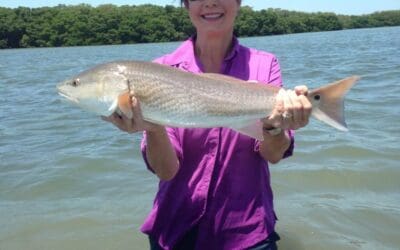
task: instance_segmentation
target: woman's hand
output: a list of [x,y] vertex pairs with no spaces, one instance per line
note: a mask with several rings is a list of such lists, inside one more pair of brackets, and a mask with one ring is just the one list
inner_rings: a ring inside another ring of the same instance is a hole
[[293,129],[293,130],[301,128],[308,124],[312,109],[312,105],[307,98],[308,88],[305,86],[298,86],[293,90],[287,90],[281,89],[278,93],[276,99],[276,104],[274,109],[270,116],[264,119],[263,118],[264,127],[273,127],[285,129]]
[[133,96],[131,96],[132,112],[132,118],[129,118],[121,112],[120,114],[116,112],[107,117],[103,116],[102,117],[103,120],[109,122],[113,124],[121,130],[130,133],[134,133],[142,131],[154,131],[159,130],[164,128],[161,126],[144,120],[142,114],[139,101]]

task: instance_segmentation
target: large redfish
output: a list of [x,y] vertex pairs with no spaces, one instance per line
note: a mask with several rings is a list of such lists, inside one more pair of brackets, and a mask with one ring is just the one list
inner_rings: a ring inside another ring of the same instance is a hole
[[[125,61],[119,61],[99,65],[79,74],[63,82],[57,86],[59,93],[70,101],[85,109],[100,115],[107,116],[116,111],[121,112],[130,117],[131,109],[129,90],[133,91],[135,96],[140,102],[143,118],[148,121],[159,124],[174,127],[199,127],[203,128],[216,127],[228,127],[254,138],[262,139],[262,130],[260,120],[272,112],[279,88],[257,83],[251,83],[228,76],[216,74],[194,74],[176,69],[171,67],[149,62]],[[340,130],[347,131],[344,116],[344,96],[359,78],[353,76],[319,88],[309,92],[307,97],[313,105],[312,116]]]

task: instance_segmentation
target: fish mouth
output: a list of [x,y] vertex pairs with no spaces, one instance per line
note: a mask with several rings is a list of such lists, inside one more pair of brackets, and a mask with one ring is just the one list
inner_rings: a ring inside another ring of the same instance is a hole
[[79,100],[77,98],[73,97],[70,95],[69,95],[61,90],[62,89],[58,89],[58,94],[68,100],[75,103],[79,103]]

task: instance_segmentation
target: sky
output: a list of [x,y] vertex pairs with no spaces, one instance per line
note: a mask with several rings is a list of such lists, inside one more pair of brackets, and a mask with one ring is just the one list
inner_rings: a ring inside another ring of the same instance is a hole
[[[290,10],[294,10],[308,12],[316,12],[320,11],[325,12],[334,12],[338,14],[356,15],[363,14],[368,14],[376,11],[389,10],[400,10],[400,0],[335,0],[331,1],[325,0],[242,0],[242,5],[247,5],[252,7],[256,10],[271,8],[278,8]],[[0,0],[0,6],[14,8],[19,6],[32,7],[30,8],[49,6],[55,6],[59,4],[74,5],[81,3],[86,3],[95,6],[103,4],[128,5],[137,5],[149,3],[164,6],[168,4],[178,6],[180,1],[178,0],[32,0],[28,1],[14,0]]]

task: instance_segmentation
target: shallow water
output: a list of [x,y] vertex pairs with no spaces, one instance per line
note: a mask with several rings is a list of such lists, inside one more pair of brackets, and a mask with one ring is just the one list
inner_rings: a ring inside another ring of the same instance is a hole
[[[0,226],[0,249],[148,249],[147,238],[138,231],[151,206],[158,180],[144,167],[139,150],[140,136],[124,134],[98,118],[60,101],[55,89],[55,84],[65,78],[97,63],[120,59],[150,60],[173,50],[179,43],[8,50],[0,50]],[[250,38],[240,39],[243,44],[275,53],[280,61],[286,86],[291,87],[304,83],[314,87],[355,74],[362,76],[361,80],[348,95],[346,101],[346,115],[350,132],[344,134],[313,120],[308,127],[297,132],[295,155],[272,167],[272,178],[275,195],[275,206],[279,219],[277,229],[281,236],[280,249],[400,249],[400,108],[400,27],[395,27]]]

